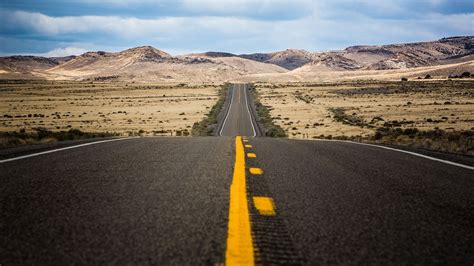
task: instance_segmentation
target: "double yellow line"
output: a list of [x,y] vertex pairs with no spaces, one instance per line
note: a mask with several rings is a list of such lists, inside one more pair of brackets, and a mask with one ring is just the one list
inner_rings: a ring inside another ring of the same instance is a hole
[[246,181],[245,152],[241,136],[235,138],[235,144],[236,154],[232,184],[230,190],[230,203],[229,214],[228,233],[225,265],[254,265],[254,250],[251,232],[251,228],[248,204],[246,186]]

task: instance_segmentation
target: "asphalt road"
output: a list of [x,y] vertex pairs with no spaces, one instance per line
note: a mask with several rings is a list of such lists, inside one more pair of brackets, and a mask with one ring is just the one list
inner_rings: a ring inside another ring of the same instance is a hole
[[248,165],[262,168],[264,174],[257,177],[249,176],[249,195],[262,194],[274,198],[278,217],[285,221],[286,229],[296,249],[300,251],[307,262],[312,265],[342,264],[363,265],[372,264],[465,265],[474,263],[474,171],[394,151],[351,143],[316,141],[294,141],[283,139],[256,138],[248,140],[253,146],[252,150],[258,157],[254,159],[248,159]]
[[247,84],[234,84],[230,93],[230,102],[227,102],[225,109],[226,113],[220,128],[218,131],[220,136],[250,136],[255,137],[258,133],[258,129],[252,115],[252,111],[250,107],[250,97]]
[[[251,122],[255,123],[244,85],[234,85],[233,100],[226,123],[221,123],[224,137],[192,138],[139,138],[105,142],[9,161],[1,161],[19,156],[18,152],[3,152],[0,162],[0,265],[37,264],[118,264],[211,265],[225,263],[229,225],[230,186],[235,183],[237,162],[236,135],[253,136]],[[474,254],[474,170],[397,151],[345,142],[305,141],[249,137],[245,144],[245,199],[248,205],[247,219],[250,223],[255,263],[265,264],[349,265],[372,264],[404,264],[473,265]],[[263,213],[255,201],[256,197],[271,199],[273,213]],[[50,150],[56,147],[39,149],[21,149],[21,156]]]
[[0,200],[1,204],[0,219],[0,261],[1,265],[26,264],[54,265],[75,264],[151,264],[160,265],[209,264],[223,262],[224,257],[229,199],[230,176],[234,154],[231,138],[141,138],[110,142],[67,150],[0,164]]

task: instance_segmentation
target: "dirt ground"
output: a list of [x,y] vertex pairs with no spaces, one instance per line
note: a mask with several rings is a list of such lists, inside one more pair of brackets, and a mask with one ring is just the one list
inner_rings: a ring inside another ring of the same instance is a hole
[[87,132],[112,132],[124,135],[138,134],[147,135],[176,135],[177,131],[190,130],[194,122],[202,120],[218,99],[218,86],[206,86],[166,85],[107,82],[33,81],[1,81],[0,86],[1,99],[0,104],[0,131],[4,132],[9,131],[29,130],[40,127],[54,131],[67,130],[72,128]]
[[377,128],[388,126],[394,126],[404,128],[416,128],[420,130],[427,130],[440,129],[448,131],[474,129],[474,80],[448,80],[440,81],[432,80],[422,81],[399,82],[363,81],[328,83],[301,83],[277,84],[259,83],[255,84],[263,105],[271,106],[271,113],[277,124],[287,130],[290,138],[306,138],[352,136],[368,136],[374,133]]

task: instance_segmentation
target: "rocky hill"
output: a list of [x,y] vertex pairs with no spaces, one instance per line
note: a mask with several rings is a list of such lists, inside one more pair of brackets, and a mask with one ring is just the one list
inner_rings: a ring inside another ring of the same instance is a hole
[[345,57],[351,59],[359,63],[363,68],[376,70],[387,69],[398,69],[437,65],[442,64],[451,63],[456,60],[474,54],[474,36],[468,37],[460,37],[446,38],[432,42],[427,42],[377,46],[358,46],[350,47],[339,53]]
[[0,57],[0,69],[5,71],[20,72],[28,72],[34,70],[38,70],[51,68],[55,66],[59,65],[59,61],[52,58],[41,57],[35,56],[9,56],[7,57]]
[[455,63],[464,62],[472,60],[471,56],[474,55],[474,36],[468,36],[466,37],[459,37],[445,38],[437,41],[401,44],[374,46],[357,46],[349,47],[343,50],[325,53],[315,53],[312,60],[306,64],[305,68],[316,66],[319,70],[322,65],[329,70],[380,70],[403,69],[432,66]]
[[254,73],[284,73],[286,70],[278,66],[258,62],[237,57],[231,54],[211,52],[203,54],[194,54],[174,57],[169,54],[155,48],[148,46],[129,49],[118,53],[96,52],[88,52],[62,64],[53,67],[45,71],[45,76],[57,78],[77,79],[108,80],[132,80],[145,81],[184,82],[193,81],[197,82],[216,81],[224,81],[233,77]]
[[284,51],[272,53],[260,53],[244,55],[240,55],[240,57],[271,64],[275,64],[287,69],[292,70],[306,65],[313,66],[319,70],[323,69],[330,70],[377,70],[402,69],[446,64],[468,60],[468,56],[474,54],[474,36],[458,37],[444,38],[437,41],[374,46],[354,46],[338,51],[318,53],[313,53],[303,50],[288,49]]
[[279,75],[283,73],[299,75],[305,73],[313,78],[320,76],[325,72],[344,73],[358,71],[377,71],[400,70],[441,66],[451,64],[460,64],[474,61],[474,36],[444,38],[438,41],[374,46],[353,46],[342,50],[318,53],[313,53],[303,50],[291,49],[270,53],[261,53],[238,55],[222,52],[212,52],[174,56],[150,46],[137,47],[114,53],[101,51],[93,52],[88,52],[78,56],[51,58],[31,56],[18,56],[0,57],[0,79],[16,78],[70,79],[79,80],[134,80],[148,82],[160,81],[169,82],[187,82],[191,81],[202,82],[225,81],[248,75],[259,77],[263,75]]
[[287,50],[271,53],[263,53],[247,54],[239,55],[240,57],[253,60],[260,62],[278,65],[286,69],[291,70],[295,69],[304,65],[309,62],[314,58],[314,54],[304,50],[292,49],[287,49]]

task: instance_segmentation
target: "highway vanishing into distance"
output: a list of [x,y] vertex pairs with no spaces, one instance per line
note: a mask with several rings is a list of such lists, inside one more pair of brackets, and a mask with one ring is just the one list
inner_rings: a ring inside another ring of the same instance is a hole
[[248,84],[234,84],[231,91],[228,93],[227,102],[223,118],[218,131],[218,136],[246,136],[255,137],[260,134],[260,130],[255,119],[254,109],[250,107],[251,101],[250,102],[251,96],[248,91]]
[[265,138],[255,116],[252,97],[246,84],[235,84],[229,92],[215,137],[159,137],[114,139],[18,148],[0,151],[0,265],[36,264],[77,264],[236,265],[269,264],[316,265],[339,264],[343,265],[382,264],[472,265],[474,261],[474,163],[472,159],[446,155],[411,153],[384,147],[337,141],[311,141]]

